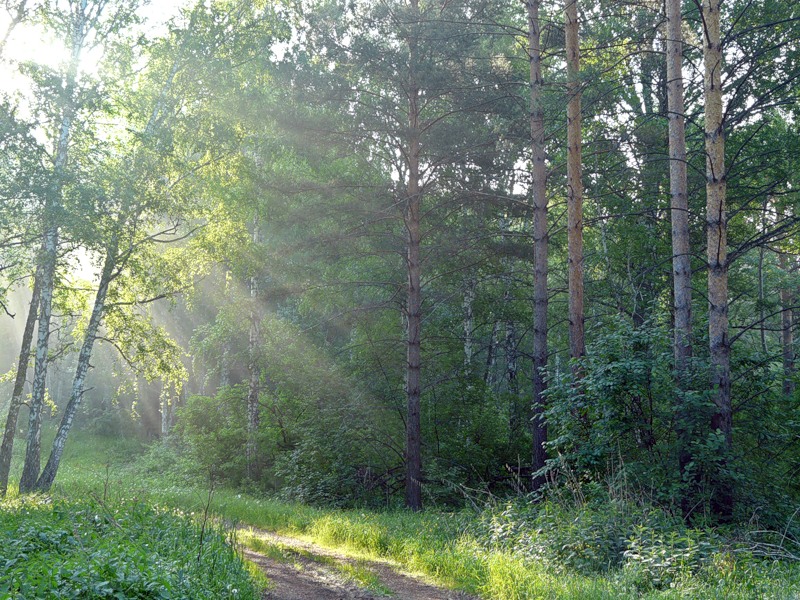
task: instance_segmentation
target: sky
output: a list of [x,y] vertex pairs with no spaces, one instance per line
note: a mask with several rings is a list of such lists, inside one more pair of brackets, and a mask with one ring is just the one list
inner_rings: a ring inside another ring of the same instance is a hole
[[[0,67],[0,90],[10,92],[18,89],[24,85],[24,79],[18,74],[16,65],[22,61],[31,61],[54,66],[65,58],[64,46],[56,40],[48,39],[37,24],[22,24],[15,29],[8,42]],[[145,0],[139,12],[146,20],[143,30],[150,35],[157,35],[166,29],[166,23],[173,17],[178,15],[181,7],[188,5],[193,0]],[[99,50],[95,55],[89,54],[84,57],[83,62],[84,68],[91,70],[100,58]],[[4,35],[11,17],[4,10],[0,10],[0,36]]]

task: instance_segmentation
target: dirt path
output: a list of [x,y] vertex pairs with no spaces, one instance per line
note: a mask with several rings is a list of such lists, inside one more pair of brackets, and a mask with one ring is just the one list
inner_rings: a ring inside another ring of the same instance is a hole
[[241,532],[249,545],[259,550],[243,549],[245,558],[259,566],[273,584],[264,595],[264,600],[373,600],[391,598],[402,600],[478,600],[466,594],[440,588],[408,575],[397,572],[389,563],[355,558],[308,542],[259,530],[248,529]]

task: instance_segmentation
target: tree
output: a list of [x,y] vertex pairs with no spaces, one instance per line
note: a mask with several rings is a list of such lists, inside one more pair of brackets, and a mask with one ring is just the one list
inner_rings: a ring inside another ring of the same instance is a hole
[[0,57],[1,59],[9,40],[17,27],[29,18],[32,12],[34,12],[36,5],[29,4],[28,0],[4,0],[3,7],[8,16],[9,20],[2,38],[0,38]]
[[[674,310],[674,336],[673,347],[675,366],[675,376],[678,389],[685,391],[689,378],[688,363],[692,355],[692,293],[687,164],[683,75],[683,39],[681,9],[681,0],[666,0],[666,53],[669,132],[672,259]],[[690,448],[691,440],[691,422],[695,418],[687,407],[685,397],[678,397],[677,402],[677,413],[679,417],[679,468],[682,475],[686,473],[692,459]],[[686,493],[683,508],[684,513],[688,514],[691,509],[689,497]]]
[[[569,277],[568,281],[570,340],[570,357],[578,362],[585,354],[584,287],[583,260],[583,199],[581,121],[581,92],[578,0],[565,0],[565,39],[567,58],[567,138],[568,246]],[[576,361],[575,373],[576,377],[580,372],[580,368]]]
[[[38,473],[38,460],[30,460],[31,444],[23,473],[22,491],[49,490],[56,477],[65,445],[83,395],[95,342],[101,338],[100,328],[107,316],[122,306],[142,306],[161,298],[173,296],[186,287],[185,278],[192,278],[204,264],[199,253],[194,253],[194,266],[188,270],[180,256],[173,253],[168,264],[158,269],[159,256],[153,252],[154,246],[185,239],[192,234],[181,230],[181,222],[191,215],[191,207],[182,194],[188,174],[202,167],[179,155],[180,147],[163,145],[175,128],[173,83],[178,70],[173,65],[182,66],[183,58],[179,52],[150,105],[145,104],[144,115],[131,114],[130,120],[145,121],[140,132],[131,128],[110,139],[101,149],[78,147],[88,154],[79,157],[95,166],[90,178],[76,169],[65,192],[90,197],[92,201],[77,203],[78,221],[89,220],[80,227],[73,226],[66,230],[71,243],[80,244],[99,260],[100,270],[95,298],[84,327],[79,329],[82,339],[69,395],[48,460],[41,474]],[[131,5],[120,4],[105,32],[120,35],[120,27],[131,21]],[[87,7],[85,3],[75,9],[73,27],[86,27],[83,21]],[[133,59],[121,60],[115,55],[114,60],[118,69],[131,69]],[[129,101],[121,96],[105,98],[108,103]],[[99,19],[104,7],[95,7],[92,19]],[[150,92],[145,81],[139,93],[148,98]],[[127,319],[120,321],[124,328],[135,323],[135,319]],[[144,259],[150,264],[144,271],[139,264]],[[124,356],[124,345],[117,345]],[[127,292],[129,298],[119,298]]]
[[38,278],[34,277],[34,286],[24,329],[13,390],[5,425],[0,452],[0,498],[5,497],[7,492],[9,475],[19,412],[23,399],[24,387],[28,371],[31,352],[31,345],[37,318],[39,297]]
[[[247,400],[247,440],[245,449],[247,476],[254,480],[257,476],[255,465],[258,450],[257,443],[257,436],[260,419],[259,395],[261,387],[262,370],[258,354],[261,343],[261,325],[262,317],[260,287],[259,275],[255,273],[249,277],[250,308],[249,321],[248,360],[248,368],[249,374]],[[260,243],[260,221],[257,213],[253,223],[252,243],[256,248]]]
[[[720,0],[703,0],[702,9],[704,28],[703,52],[704,62],[704,91],[707,198],[706,217],[708,276],[710,376],[715,412],[711,421],[711,430],[720,433],[722,440],[720,451],[722,464],[732,448],[732,421],[730,359],[730,347],[728,335],[728,275],[725,146],[725,129],[722,93],[722,47],[720,27]],[[716,513],[725,518],[731,518],[733,507],[733,493],[729,482],[722,482],[717,485],[712,503]]]
[[[540,0],[530,0],[527,5],[529,28],[528,32],[530,61],[530,123],[532,158],[533,228],[534,255],[533,374],[533,446],[532,467],[535,473],[545,467],[547,456],[545,445],[547,441],[547,427],[544,417],[546,402],[546,372],[548,361],[547,322],[548,300],[548,202],[546,194],[545,133],[543,107],[541,98],[543,85],[542,72],[541,31],[539,17]],[[533,481],[533,487],[538,488],[544,480],[540,476]]]
[[383,180],[382,198],[389,189],[396,212],[383,206],[383,214],[371,216],[366,222],[378,225],[398,211],[402,225],[403,302],[405,361],[406,505],[416,511],[422,507],[422,441],[421,436],[424,299],[427,273],[434,277],[426,253],[426,232],[434,228],[431,218],[435,211],[437,197],[481,184],[478,178],[468,179],[472,166],[482,163],[479,156],[494,144],[496,137],[487,131],[494,81],[486,76],[488,61],[476,61],[475,57],[489,54],[487,39],[479,36],[490,20],[481,16],[490,6],[447,2],[425,5],[413,0],[409,2],[361,3],[345,6],[337,2],[323,2],[303,16],[309,24],[308,45],[292,65],[302,64],[308,51],[314,57],[324,56],[332,68],[316,73],[320,83],[306,84],[313,89],[330,89],[322,104],[343,119],[334,125],[326,123],[327,135],[334,128],[342,141],[369,159],[369,168]]
[[62,33],[69,52],[69,60],[64,73],[63,95],[60,103],[63,107],[59,119],[59,125],[55,146],[53,166],[42,212],[43,239],[39,257],[39,288],[40,292],[35,364],[25,461],[20,482],[20,491],[24,493],[34,490],[40,467],[41,429],[41,413],[44,402],[48,360],[48,347],[59,242],[62,192],[73,126],[78,109],[78,71],[82,52],[86,49],[90,34],[100,26],[100,21],[106,2],[95,1],[91,3],[72,0],[67,4],[68,12],[54,14],[54,20],[61,18]]

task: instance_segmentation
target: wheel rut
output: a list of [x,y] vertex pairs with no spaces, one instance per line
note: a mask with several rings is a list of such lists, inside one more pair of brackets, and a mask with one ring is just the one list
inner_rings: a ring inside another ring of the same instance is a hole
[[264,600],[375,600],[391,598],[402,600],[478,600],[474,596],[436,586],[412,575],[398,572],[390,562],[360,559],[302,540],[257,529],[242,529],[239,534],[245,541],[243,552],[245,558],[258,566],[272,583],[263,596]]

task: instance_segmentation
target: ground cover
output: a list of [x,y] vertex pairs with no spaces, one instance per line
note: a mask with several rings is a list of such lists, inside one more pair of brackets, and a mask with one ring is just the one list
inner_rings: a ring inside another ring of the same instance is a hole
[[[399,569],[480,598],[509,600],[542,598],[565,599],[676,599],[680,598],[787,599],[800,597],[800,567],[793,561],[760,557],[768,542],[737,536],[734,531],[689,530],[664,513],[629,500],[604,497],[578,503],[556,499],[536,505],[520,500],[493,506],[482,512],[423,512],[325,509],[277,501],[228,489],[217,489],[176,471],[160,474],[147,459],[136,459],[138,448],[97,438],[81,437],[75,439],[53,494],[66,499],[103,493],[115,503],[134,498],[155,510],[177,508],[199,520],[207,508],[229,532],[249,526],[336,550],[354,559],[387,561]],[[238,540],[278,561],[277,555],[296,552],[237,533]],[[792,540],[784,539],[781,543],[787,557]]]
[[178,511],[153,507],[138,501],[108,503],[99,498],[70,499],[29,496],[7,500],[0,504],[0,598],[40,599],[94,598],[203,599],[229,599],[254,600],[259,597],[266,581],[244,566],[223,531],[209,523],[205,527]]

